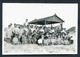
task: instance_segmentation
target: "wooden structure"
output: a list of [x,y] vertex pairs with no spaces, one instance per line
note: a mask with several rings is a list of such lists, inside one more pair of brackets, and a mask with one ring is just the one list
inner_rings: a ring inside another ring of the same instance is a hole
[[60,23],[60,24],[63,29],[63,23],[64,21],[59,17],[55,14],[55,15],[43,18],[32,20],[34,21],[29,22],[29,24],[33,24],[42,25],[52,24],[51,25],[56,23]]

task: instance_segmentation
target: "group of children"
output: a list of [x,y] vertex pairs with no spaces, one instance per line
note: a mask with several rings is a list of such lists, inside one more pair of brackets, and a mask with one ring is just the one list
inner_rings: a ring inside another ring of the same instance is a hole
[[8,24],[8,28],[5,28],[4,33],[5,33],[4,36],[5,34],[4,39],[5,41],[16,45],[17,44],[38,44],[45,45],[49,45],[54,44],[52,45],[56,45],[60,44],[58,45],[65,44],[63,45],[67,44],[70,44],[71,42],[71,40],[69,40],[73,37],[69,36],[69,32],[65,32],[67,31],[64,29],[60,30],[55,28],[49,29],[48,27],[40,26],[42,27],[34,26],[26,25],[14,24],[14,25],[13,27],[11,23],[9,26]]

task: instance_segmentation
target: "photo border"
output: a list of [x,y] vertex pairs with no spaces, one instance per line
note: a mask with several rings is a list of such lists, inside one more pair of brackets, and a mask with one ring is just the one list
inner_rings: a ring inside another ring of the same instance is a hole
[[[79,56],[80,52],[80,44],[79,46],[80,40],[79,42],[80,38],[79,33],[80,35],[79,31],[80,25],[79,26],[80,19],[79,21],[80,15],[79,17],[80,13],[80,10],[79,12],[80,6],[80,2],[79,4],[80,1],[78,0],[48,0],[50,1],[46,0],[33,0],[35,1],[31,0],[1,0],[0,5],[0,12],[1,10],[0,15],[0,24],[1,22],[0,27],[0,33],[1,31],[0,36],[0,43],[1,41],[0,46],[1,44],[0,49],[1,53],[0,51],[1,56],[9,56],[11,55],[2,55],[2,3],[78,3],[78,54],[35,54],[27,55],[25,56],[31,56],[32,57],[32,55],[37,56],[46,56],[44,57],[51,56],[71,56],[69,57],[74,56]],[[12,55],[11,56],[22,56],[20,57],[24,56],[26,55]]]

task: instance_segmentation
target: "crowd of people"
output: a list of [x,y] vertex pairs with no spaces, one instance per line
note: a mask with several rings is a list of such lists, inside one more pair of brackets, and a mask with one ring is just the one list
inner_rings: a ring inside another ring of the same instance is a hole
[[4,29],[4,34],[5,32],[4,37],[4,41],[6,41],[7,42],[15,45],[20,44],[32,44],[45,45],[69,45],[73,43],[73,40],[71,40],[72,36],[69,35],[69,33],[68,31],[67,33],[65,28],[60,29],[55,27],[53,27],[39,26],[31,25],[27,24],[29,25],[25,25],[15,24],[17,23],[14,24],[10,23],[7,28]]

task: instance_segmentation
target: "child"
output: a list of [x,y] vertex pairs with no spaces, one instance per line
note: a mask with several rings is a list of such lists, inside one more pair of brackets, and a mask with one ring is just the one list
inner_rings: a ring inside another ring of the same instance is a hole
[[9,43],[11,43],[11,42],[12,30],[11,25],[8,25],[8,29],[6,31],[6,38],[4,40]]
[[19,44],[18,37],[18,35],[16,33],[15,36],[12,41],[12,44],[16,45]]
[[27,38],[26,33],[23,33],[21,37],[22,39],[22,44],[27,44],[28,42]]

